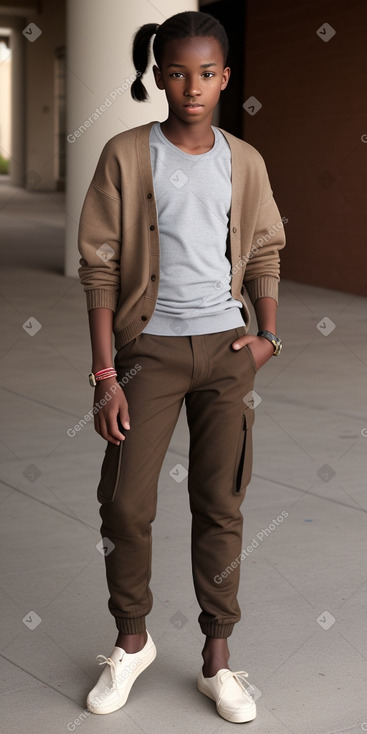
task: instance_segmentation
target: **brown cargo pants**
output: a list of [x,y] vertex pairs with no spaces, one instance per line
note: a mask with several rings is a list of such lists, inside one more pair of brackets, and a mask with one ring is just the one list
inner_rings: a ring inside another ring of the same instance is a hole
[[[152,526],[156,513],[159,474],[184,400],[190,438],[188,476],[189,503],[192,516],[191,553],[194,588],[201,611],[198,621],[204,635],[227,638],[241,617],[237,596],[240,574],[243,517],[240,509],[252,471],[252,428],[255,411],[242,400],[253,388],[257,367],[248,345],[236,352],[231,346],[233,341],[246,333],[244,326],[222,332],[190,336],[159,336],[142,333],[117,351],[114,361],[118,379],[128,401],[131,429],[122,431],[126,437],[119,446],[107,441],[97,493],[102,521],[100,532],[104,540],[107,583],[110,595],[108,607],[122,633],[137,633],[145,631],[145,618],[152,609],[153,597],[149,584],[151,577]],[[221,574],[229,566],[230,572]]]

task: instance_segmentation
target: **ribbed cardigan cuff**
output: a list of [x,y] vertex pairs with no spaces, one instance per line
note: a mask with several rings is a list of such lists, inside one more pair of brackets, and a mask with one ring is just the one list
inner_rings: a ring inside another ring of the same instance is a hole
[[258,298],[265,297],[271,297],[275,299],[278,304],[278,278],[271,276],[262,276],[252,280],[245,281],[244,283],[250,299],[253,305]]
[[86,295],[87,309],[88,311],[94,308],[109,308],[115,312],[116,310],[119,293],[116,291],[112,291],[104,289],[91,289],[85,291]]

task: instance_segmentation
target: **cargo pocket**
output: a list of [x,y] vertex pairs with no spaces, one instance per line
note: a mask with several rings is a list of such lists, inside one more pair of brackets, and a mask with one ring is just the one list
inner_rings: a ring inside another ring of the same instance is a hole
[[113,502],[116,495],[121,469],[124,441],[120,441],[119,446],[113,443],[108,441],[101,468],[101,475],[97,490],[97,495],[98,501],[102,504],[106,502]]
[[255,418],[254,409],[246,409],[243,414],[242,421],[242,426],[238,444],[233,487],[233,493],[237,495],[245,495],[246,489],[251,479],[252,474],[253,456],[253,444],[252,429]]

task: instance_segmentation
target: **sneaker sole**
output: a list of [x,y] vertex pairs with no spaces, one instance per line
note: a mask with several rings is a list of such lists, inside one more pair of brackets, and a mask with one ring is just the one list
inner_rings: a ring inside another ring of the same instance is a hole
[[[253,702],[253,706],[249,712],[245,714],[241,714],[234,710],[232,714],[222,709],[221,706],[216,704],[216,709],[219,715],[224,719],[232,723],[243,723],[254,720],[257,714],[255,701]],[[209,698],[216,703],[215,699],[211,693],[207,689],[203,687],[200,681],[198,679],[197,684],[197,688],[201,693]]]
[[131,672],[131,676],[127,680],[126,687],[124,687],[123,694],[120,699],[109,706],[101,708],[94,705],[92,700],[87,699],[87,709],[92,713],[102,715],[112,713],[126,704],[131,689],[138,676],[155,660],[157,652],[154,644],[151,649],[147,654],[144,660],[135,671]]

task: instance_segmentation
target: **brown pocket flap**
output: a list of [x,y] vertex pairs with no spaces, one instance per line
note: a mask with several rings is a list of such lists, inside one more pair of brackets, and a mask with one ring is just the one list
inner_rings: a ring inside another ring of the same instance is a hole
[[244,416],[246,423],[247,428],[251,428],[253,426],[255,419],[255,409],[245,406],[244,411]]
[[101,504],[105,502],[113,501],[116,494],[118,481],[120,473],[122,454],[124,441],[120,441],[120,446],[108,441],[106,446],[104,458],[102,463],[100,480],[97,489],[97,496],[98,500]]
[[238,452],[238,456],[236,464],[235,485],[234,490],[235,494],[240,494],[244,496],[247,486],[251,480],[253,460],[253,450],[252,429],[255,418],[255,413],[254,409],[246,407],[243,414],[243,419],[241,435],[239,441]]

